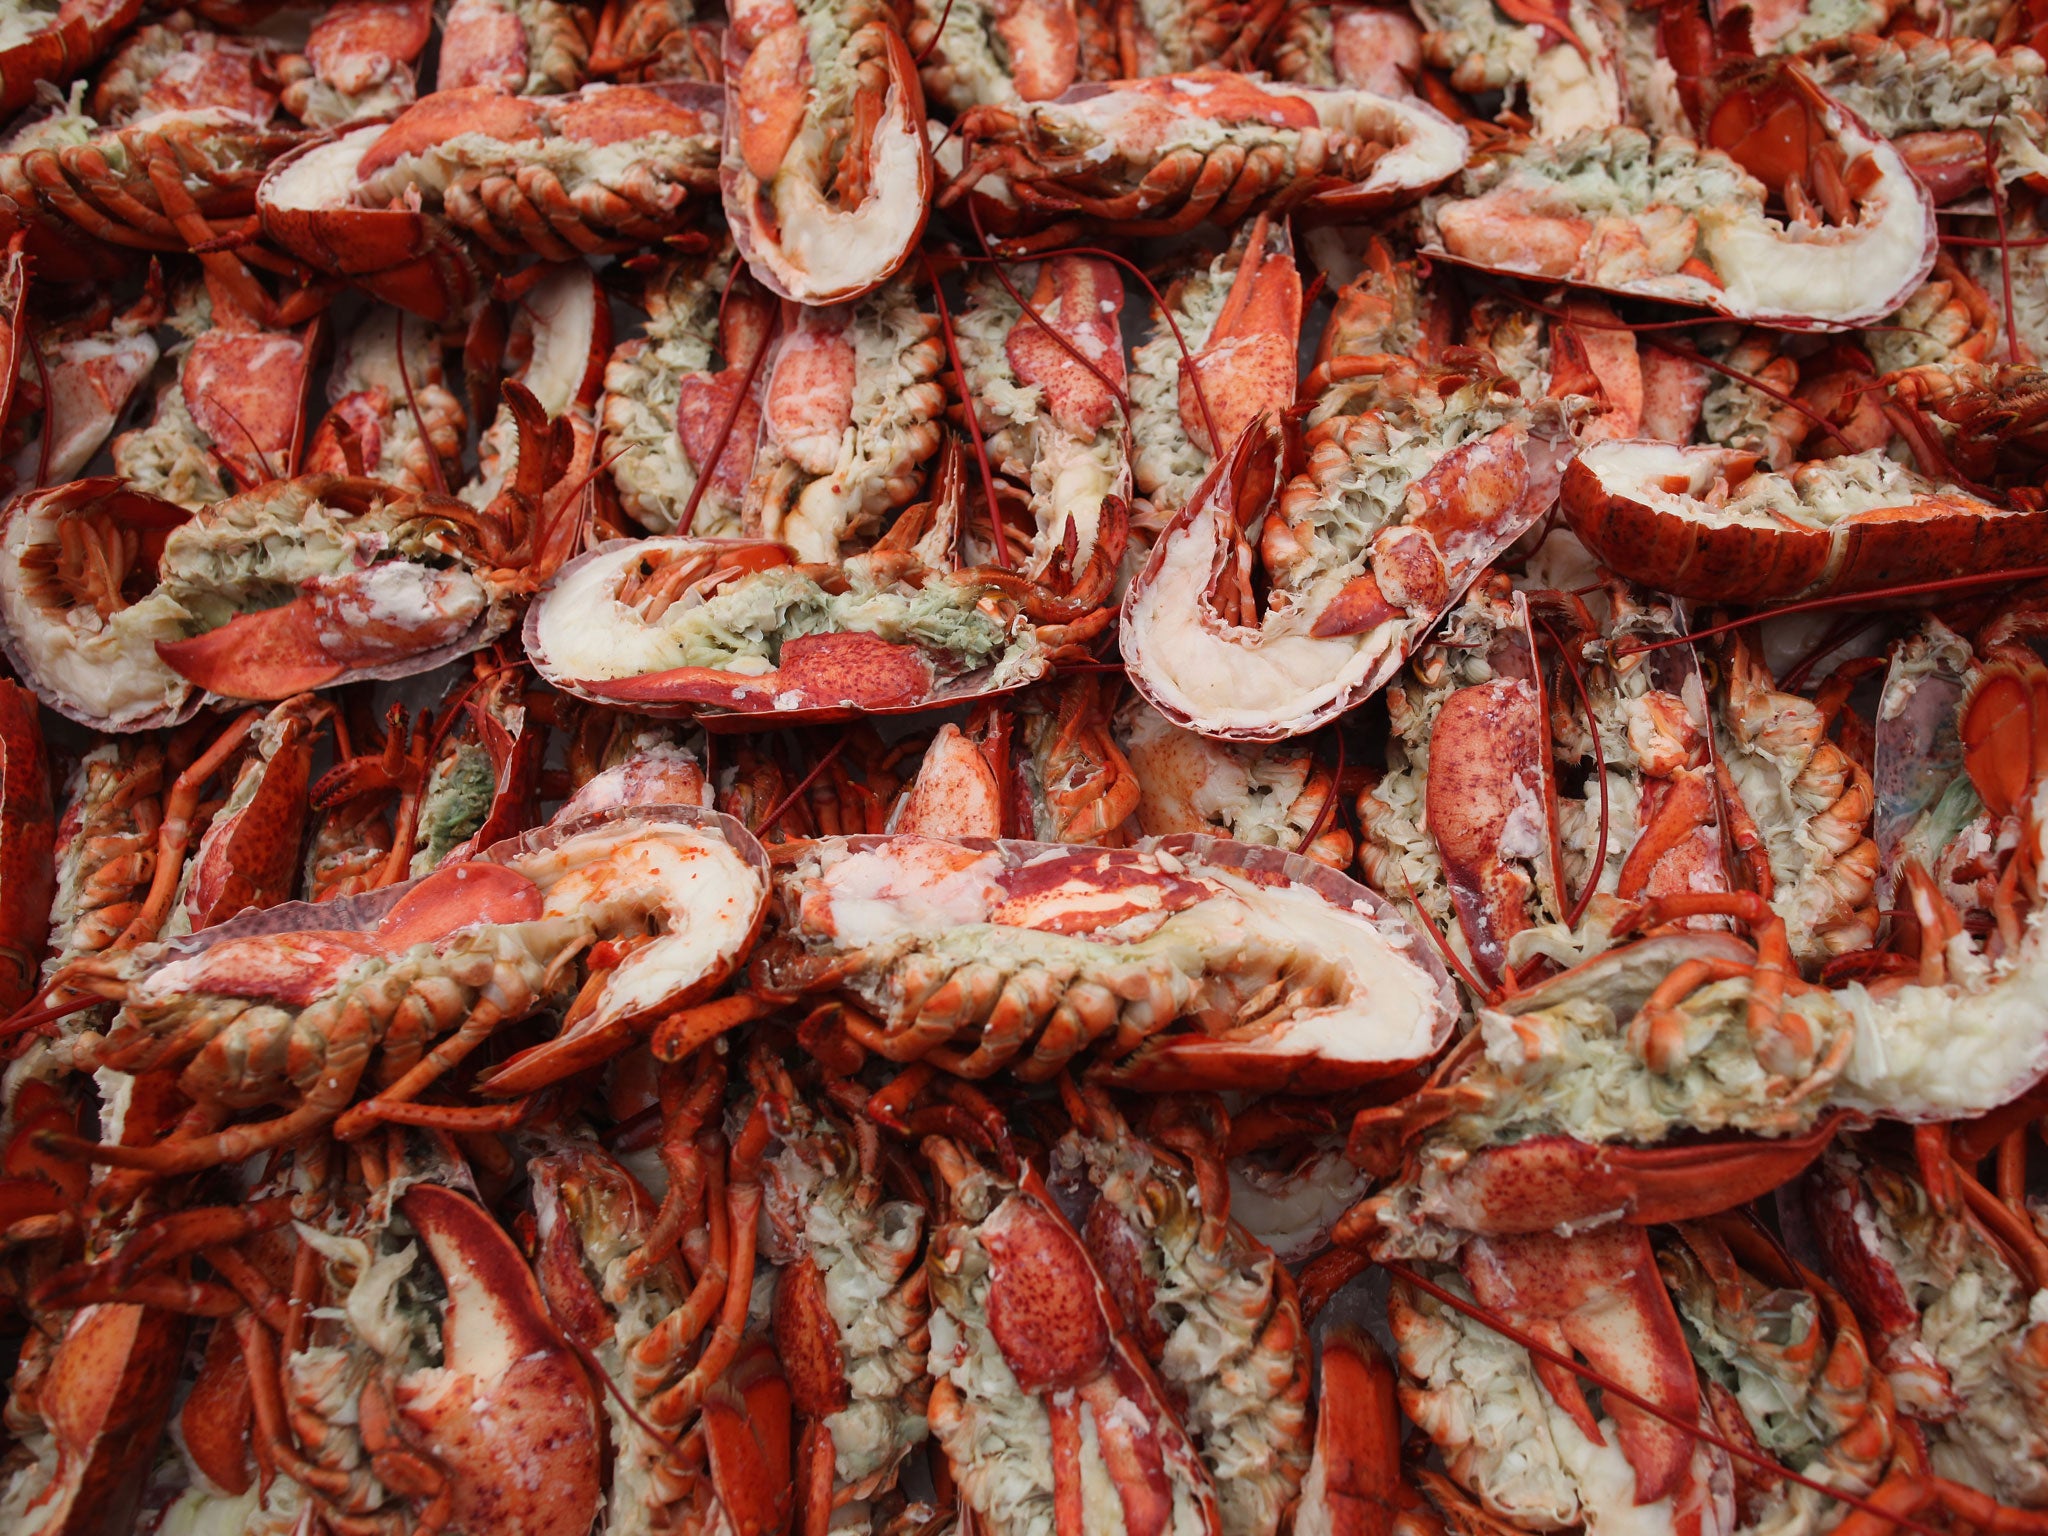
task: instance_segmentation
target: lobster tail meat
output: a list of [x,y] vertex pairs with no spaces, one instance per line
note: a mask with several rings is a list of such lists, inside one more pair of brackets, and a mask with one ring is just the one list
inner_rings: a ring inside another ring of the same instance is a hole
[[858,298],[886,281],[908,260],[923,233],[932,195],[931,159],[926,144],[924,100],[916,66],[893,17],[881,6],[809,0],[757,41],[746,26],[728,31],[726,134],[720,174],[725,211],[737,248],[763,286],[780,296],[808,304],[840,303]]
[[2005,508],[1925,479],[1879,453],[1818,461],[1784,474],[1759,469],[1754,455],[1724,448],[1629,440],[1589,445],[1565,472],[1561,503],[1573,529],[1603,563],[1623,575],[1683,596],[1749,604],[1883,590],[1902,583],[2048,563],[2048,511]]
[[1340,1536],[1363,1536],[1393,1530],[1401,1476],[1401,1423],[1394,1368],[1379,1344],[1361,1329],[1339,1326],[1325,1331],[1318,1359],[1320,1382],[1313,1452],[1294,1517],[1296,1530]]
[[1506,941],[1527,925],[1528,877],[1505,861],[1509,855],[1538,860],[1545,854],[1536,827],[1527,824],[1545,792],[1543,722],[1538,691],[1528,678],[1504,678],[1458,690],[1445,702],[1431,737],[1426,795],[1428,828],[1434,838],[1462,927],[1482,972],[1498,979],[1506,962]]
[[[325,9],[308,36],[302,57],[291,60],[284,71],[290,78],[283,94],[285,107],[309,126],[329,129],[370,118],[385,116],[411,105],[417,88],[415,68],[433,33],[434,13],[429,0],[341,0]],[[437,83],[448,83],[448,45],[444,38]]]
[[567,918],[580,911],[626,930],[640,913],[654,931],[609,970],[596,969],[570,1009],[560,1035],[510,1058],[481,1081],[484,1091],[504,1097],[527,1093],[615,1055],[661,1021],[709,997],[738,971],[769,909],[768,859],[754,838],[732,818],[692,808],[655,807],[566,822],[554,834],[514,839],[505,861],[540,885],[548,897],[543,918]]

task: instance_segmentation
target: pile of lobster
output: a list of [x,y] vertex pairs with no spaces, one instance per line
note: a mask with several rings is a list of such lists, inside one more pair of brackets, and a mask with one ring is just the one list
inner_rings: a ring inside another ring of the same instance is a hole
[[729,0],[196,0],[0,2],[0,1530],[25,1536],[1280,1536],[1891,1536],[2048,1536],[2048,229],[2048,0]]

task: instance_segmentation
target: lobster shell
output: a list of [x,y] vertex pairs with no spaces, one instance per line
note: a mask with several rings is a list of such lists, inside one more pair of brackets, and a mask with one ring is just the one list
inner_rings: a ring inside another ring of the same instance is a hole
[[436,325],[457,320],[488,286],[491,275],[478,244],[462,240],[442,217],[416,209],[356,207],[351,202],[358,164],[389,126],[379,122],[298,147],[277,160],[257,187],[256,206],[265,234],[292,255],[321,271],[343,276],[376,297]]
[[142,0],[72,0],[60,6],[49,25],[16,45],[0,52],[0,116],[10,118],[35,102],[41,82],[66,82],[95,62],[140,17]]
[[2048,511],[2011,510],[1898,472],[1900,491],[1879,493],[1874,504],[1825,523],[1797,521],[1775,512],[1738,520],[1720,513],[1719,498],[1751,484],[1787,481],[1789,477],[1754,472],[1755,455],[1714,446],[1682,447],[1645,439],[1592,444],[1566,469],[1561,490],[1562,508],[1575,533],[1602,563],[1623,576],[1674,594],[1717,602],[1755,604],[1830,594],[1874,593],[1901,584],[2048,563]]

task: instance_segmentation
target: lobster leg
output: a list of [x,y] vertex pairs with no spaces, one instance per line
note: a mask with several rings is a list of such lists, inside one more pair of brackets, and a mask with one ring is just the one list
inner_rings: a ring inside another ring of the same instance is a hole
[[161,1268],[185,1256],[221,1246],[279,1226],[292,1219],[292,1196],[281,1195],[263,1198],[244,1206],[196,1208],[164,1215],[135,1233],[119,1251],[115,1272],[124,1278],[143,1269]]
[[140,911],[112,947],[120,950],[154,939],[168,916],[178,886],[204,786],[242,747],[262,716],[262,711],[248,710],[178,777],[164,803],[151,886]]

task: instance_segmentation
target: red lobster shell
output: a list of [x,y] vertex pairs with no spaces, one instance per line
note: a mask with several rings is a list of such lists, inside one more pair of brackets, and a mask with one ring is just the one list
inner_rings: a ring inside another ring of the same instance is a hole
[[2048,511],[2011,510],[1935,484],[1880,456],[1807,463],[1788,474],[1758,471],[1756,454],[1712,446],[1685,447],[1647,439],[1589,445],[1564,473],[1562,507],[1574,531],[1603,564],[1629,578],[1679,595],[1720,602],[1757,604],[1829,594],[1874,592],[1903,583],[2048,563]]

